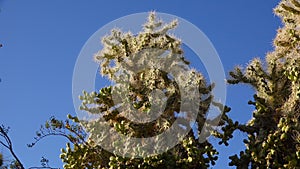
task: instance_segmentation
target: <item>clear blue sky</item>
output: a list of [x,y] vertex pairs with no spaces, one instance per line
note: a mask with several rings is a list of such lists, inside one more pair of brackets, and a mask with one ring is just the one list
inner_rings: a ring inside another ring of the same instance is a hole
[[[280,20],[274,16],[272,9],[277,5],[278,1],[268,1],[254,0],[242,1],[238,0],[224,1],[211,0],[207,1],[182,1],[178,0],[168,1],[155,1],[125,0],[99,1],[93,0],[89,1],[53,0],[49,1],[31,0],[24,1],[8,0],[0,0],[0,43],[4,44],[0,51],[0,76],[2,80],[0,84],[0,123],[11,127],[10,135],[13,142],[16,153],[27,167],[39,165],[40,157],[44,156],[50,160],[50,165],[54,167],[62,167],[62,163],[59,158],[60,148],[65,147],[66,139],[58,137],[47,138],[32,148],[27,148],[26,144],[32,142],[35,132],[43,122],[53,115],[59,118],[64,119],[68,113],[75,115],[72,99],[72,79],[73,69],[78,55],[83,45],[92,34],[107,23],[125,15],[141,12],[156,11],[176,15],[189,21],[202,30],[212,42],[220,56],[226,72],[233,69],[235,65],[246,65],[252,57],[258,56],[263,58],[268,51],[272,50],[272,41],[280,24]],[[248,87],[228,86],[227,105],[232,107],[231,117],[242,122],[247,122],[251,116],[251,107],[247,105],[247,101],[252,97],[253,91]],[[232,140],[229,147],[220,147],[220,159],[214,168],[226,168],[228,161],[227,156],[239,152],[243,147],[241,140],[245,135],[236,132],[236,138]],[[0,152],[5,152],[4,148],[0,147]]]

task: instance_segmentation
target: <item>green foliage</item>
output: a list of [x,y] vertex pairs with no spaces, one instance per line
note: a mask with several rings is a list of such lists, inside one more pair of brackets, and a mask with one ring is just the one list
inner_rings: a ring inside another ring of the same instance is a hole
[[253,113],[253,117],[249,123],[245,125],[240,125],[238,128],[248,134],[248,139],[243,140],[247,147],[245,151],[241,151],[239,155],[230,156],[231,161],[230,165],[238,166],[236,168],[246,168],[250,165],[253,168],[296,168],[300,166],[300,158],[299,154],[300,150],[300,127],[299,123],[300,117],[300,100],[299,102],[300,82],[299,74],[300,72],[300,32],[299,28],[300,22],[300,2],[296,0],[284,0],[275,8],[275,13],[280,16],[283,22],[284,26],[280,28],[274,41],[275,50],[267,54],[265,66],[259,59],[253,59],[244,71],[237,67],[234,72],[229,72],[232,78],[228,82],[232,84],[241,83],[250,84],[257,92],[254,96],[254,101],[249,101],[249,104],[256,106]]

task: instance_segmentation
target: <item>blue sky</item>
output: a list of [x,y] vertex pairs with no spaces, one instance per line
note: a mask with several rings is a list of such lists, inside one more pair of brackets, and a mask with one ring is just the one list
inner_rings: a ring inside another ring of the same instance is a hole
[[[58,0],[46,1],[30,0],[26,1],[6,0],[0,0],[0,43],[4,44],[0,51],[0,76],[2,80],[0,84],[0,123],[11,127],[10,135],[16,152],[27,167],[40,165],[41,156],[47,157],[52,167],[62,167],[62,163],[59,158],[60,148],[65,147],[66,142],[65,138],[55,137],[46,139],[32,148],[27,148],[26,144],[32,142],[35,132],[43,122],[53,115],[59,118],[64,119],[68,113],[75,115],[72,99],[72,76],[75,63],[81,49],[90,36],[104,25],[120,17],[139,12],[157,11],[179,16],[194,24],[206,34],[218,52],[226,72],[233,69],[235,65],[246,65],[250,59],[257,56],[263,58],[267,52],[272,50],[272,41],[280,24],[280,20],[273,14],[272,9],[277,5],[278,1],[263,1],[259,0],[245,1],[236,0],[226,1],[213,0],[209,1],[181,1],[177,0],[169,1],[147,1],[133,0],[123,1],[119,0],[105,1],[74,1],[68,0],[64,1]],[[231,117],[242,122],[247,122],[251,116],[252,107],[248,106],[247,102],[252,96],[253,92],[250,87],[228,86],[227,95],[227,105],[232,107]],[[231,141],[230,147],[219,147],[220,159],[214,168],[226,168],[228,161],[226,156],[240,151],[243,146],[241,141],[245,134],[235,133],[237,137]],[[4,148],[0,147],[0,152],[5,152]]]

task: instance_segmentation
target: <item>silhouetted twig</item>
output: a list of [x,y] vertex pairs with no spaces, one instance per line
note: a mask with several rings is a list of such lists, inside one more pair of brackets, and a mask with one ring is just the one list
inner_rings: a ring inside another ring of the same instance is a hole
[[18,164],[17,167],[20,169],[25,169],[23,165],[15,153],[13,149],[13,148],[11,140],[7,134],[9,130],[9,128],[5,128],[4,126],[0,126],[0,136],[4,138],[5,141],[3,142],[4,141],[0,141],[1,146],[2,145],[9,150],[11,154],[14,158]]

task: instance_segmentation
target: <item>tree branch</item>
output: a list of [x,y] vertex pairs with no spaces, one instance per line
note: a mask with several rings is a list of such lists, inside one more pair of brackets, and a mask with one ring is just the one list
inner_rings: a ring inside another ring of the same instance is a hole
[[2,145],[9,150],[11,154],[17,162],[18,163],[18,167],[21,169],[25,169],[23,165],[15,153],[13,149],[12,143],[8,135],[7,134],[7,130],[4,129],[4,127],[0,126],[0,130],[1,136],[2,137],[5,139],[6,143],[6,145],[4,142],[0,141],[1,146]]

